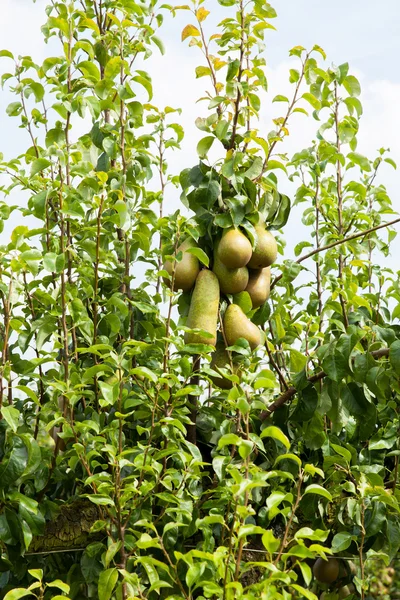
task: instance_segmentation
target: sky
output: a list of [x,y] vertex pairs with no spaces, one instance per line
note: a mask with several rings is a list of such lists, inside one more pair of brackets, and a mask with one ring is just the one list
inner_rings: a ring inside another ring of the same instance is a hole
[[[336,0],[335,4],[317,0],[278,0],[272,3],[279,14],[274,23],[278,31],[269,33],[267,39],[267,70],[272,98],[277,93],[285,94],[289,90],[288,70],[295,66],[288,55],[289,49],[297,44],[309,48],[318,43],[328,54],[328,65],[349,62],[351,71],[361,80],[364,112],[361,122],[358,152],[375,158],[377,147],[391,148],[391,157],[400,164],[400,70],[397,65],[400,54],[400,1],[388,0],[378,4],[375,0]],[[181,152],[175,152],[169,161],[172,172],[176,173],[197,163],[196,144],[203,134],[193,125],[197,116],[206,116],[206,106],[195,102],[203,95],[205,79],[195,80],[194,68],[202,62],[198,50],[180,41],[182,28],[191,20],[188,12],[182,10],[175,19],[168,15],[160,34],[166,47],[166,55],[162,58],[156,49],[152,58],[147,61],[146,67],[152,74],[155,94],[152,102],[160,106],[169,105],[182,108],[182,114],[176,118],[183,126],[186,133]],[[39,62],[52,50],[43,41],[40,27],[45,20],[44,10],[47,0],[1,0],[0,49],[6,48],[18,54],[29,54]],[[24,151],[28,143],[26,131],[16,129],[16,120],[7,117],[5,110],[12,97],[7,91],[0,91],[0,151],[10,158]],[[290,154],[309,145],[315,134],[316,123],[297,114],[290,127],[291,135],[280,149]],[[300,242],[305,231],[299,226],[300,208],[293,211],[284,233],[287,242],[286,257],[290,259],[294,244]],[[381,171],[379,182],[385,184],[392,198],[395,210],[399,209],[398,172],[386,165]],[[226,11],[214,0],[206,0],[204,6],[212,12],[206,23],[209,32],[214,33],[216,23],[226,15]],[[261,115],[260,132],[266,134],[271,128],[271,119],[279,114],[280,104],[268,104]],[[175,211],[178,206],[179,191],[171,189],[167,196],[166,213]],[[400,253],[400,235],[393,244],[389,265],[396,270],[400,267],[397,257]],[[3,243],[21,218],[17,217],[9,222],[0,239]],[[293,190],[287,182],[282,182],[282,190],[293,196]],[[0,59],[0,73],[7,69],[6,59]]]

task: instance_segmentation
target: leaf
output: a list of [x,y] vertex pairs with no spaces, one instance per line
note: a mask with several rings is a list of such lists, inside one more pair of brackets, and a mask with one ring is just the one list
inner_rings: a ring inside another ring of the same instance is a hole
[[194,247],[186,249],[186,252],[191,254],[197,257],[199,261],[207,267],[209,266],[209,258],[205,252],[200,248],[197,247]]
[[118,580],[118,571],[115,567],[104,571],[100,573],[98,584],[98,594],[99,600],[110,600],[115,586]]
[[194,25],[189,24],[183,29],[181,37],[182,41],[183,41],[189,37],[193,36],[197,37],[201,35],[200,32]]
[[289,99],[285,96],[281,95],[277,95],[273,98],[272,102],[289,102]]
[[130,374],[140,376],[138,377],[143,377],[147,379],[153,383],[157,383],[158,379],[157,375],[147,367],[136,367],[130,371]]
[[62,591],[67,594],[70,592],[70,586],[66,583],[58,579],[46,584],[49,587],[54,587],[61,590]]
[[389,351],[389,356],[390,362],[393,368],[398,375],[400,375],[400,340],[397,340],[391,344]]
[[48,159],[43,158],[39,158],[35,160],[34,160],[31,166],[31,177],[32,177],[41,172],[52,164],[51,163]]
[[290,442],[286,435],[277,427],[275,426],[269,426],[262,431],[260,435],[261,439],[268,437],[272,438],[280,442],[288,449],[290,448]]
[[11,406],[4,406],[2,409],[2,413],[3,417],[13,432],[16,433],[16,432],[18,428],[19,416],[19,410]]
[[292,414],[291,415],[291,419],[297,422],[302,422],[310,420],[313,416],[317,408],[318,402],[318,394],[316,390],[313,385],[309,385],[300,392],[299,391],[297,404]]
[[343,82],[343,85],[350,96],[359,96],[361,92],[361,87],[359,82],[356,77],[350,75],[349,74]]
[[341,552],[347,550],[353,541],[353,537],[350,533],[346,532],[338,532],[333,538],[331,543],[332,551],[335,553]]
[[196,78],[200,78],[204,76],[208,76],[211,75],[211,69],[208,67],[203,66],[199,66],[195,68]]
[[312,107],[317,110],[320,110],[321,108],[321,102],[312,94],[307,92],[303,94],[302,98],[309,102]]
[[0,53],[0,57],[7,57],[13,59],[14,59],[14,57],[12,53],[10,51],[6,50],[1,50]]
[[203,22],[207,17],[210,13],[211,12],[207,10],[203,7],[201,7],[197,10],[196,15],[196,16],[199,22]]
[[197,145],[197,152],[200,158],[205,158],[207,155],[216,137],[212,136],[208,136],[203,138],[202,138]]
[[358,153],[354,152],[350,152],[347,156],[347,158],[355,164],[357,164],[363,171],[367,171],[367,172],[371,171],[371,167],[370,162],[368,158]]
[[231,433],[232,434],[226,434],[222,436],[221,437],[218,442],[218,448],[221,448],[227,445],[238,445],[241,440],[241,438],[235,434]]
[[26,589],[22,588],[17,588],[15,589],[10,591],[4,596],[4,600],[17,600],[23,597],[32,595],[34,594],[30,591]]
[[332,501],[332,497],[330,493],[324,488],[321,486],[317,484],[310,484],[306,489],[303,494],[304,495],[310,494],[314,494],[322,496],[327,499],[331,502]]
[[318,597],[312,592],[308,590],[297,584],[290,584],[292,588],[293,588],[301,594],[301,595],[309,600],[318,600]]

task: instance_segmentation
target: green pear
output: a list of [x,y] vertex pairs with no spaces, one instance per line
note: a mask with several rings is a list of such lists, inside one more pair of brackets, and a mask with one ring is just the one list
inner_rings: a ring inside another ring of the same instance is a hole
[[214,258],[213,271],[218,278],[220,286],[221,292],[225,294],[236,294],[244,291],[248,283],[249,275],[247,267],[243,267],[234,269],[228,269],[222,261],[219,259],[218,246],[214,253]]
[[239,306],[235,304],[231,304],[227,309],[224,316],[223,323],[224,331],[227,342],[231,346],[235,345],[238,339],[242,338],[246,339],[253,350],[261,344],[261,334],[259,328],[247,317]]
[[[175,262],[175,270],[173,291],[181,290],[184,292],[189,292],[193,287],[200,270],[200,266],[198,258],[186,250],[197,247],[197,245],[194,239],[189,237],[177,248],[176,254],[182,252],[183,254],[182,258],[179,262]],[[164,268],[170,275],[172,278],[173,268],[173,263],[167,260],[164,264]],[[171,286],[172,281],[165,278],[164,281],[167,285]]]
[[218,279],[212,271],[205,269],[198,274],[196,281],[190,304],[189,312],[186,323],[187,327],[193,329],[201,329],[210,333],[212,337],[207,337],[197,333],[185,332],[185,344],[205,344],[215,346],[216,344],[218,316],[220,293]]
[[264,224],[260,223],[255,226],[256,236],[256,244],[251,258],[248,264],[248,267],[254,269],[259,269],[267,267],[273,264],[277,257],[277,244],[275,239],[271,232],[266,229]]
[[268,298],[270,293],[271,272],[270,267],[266,267],[258,270],[249,270],[249,280],[245,291],[247,291],[251,298],[253,308],[257,308],[263,305]]
[[235,269],[245,267],[252,255],[252,247],[250,242],[246,236],[238,229],[232,229],[224,232],[218,246],[218,257],[225,266],[230,269]]
[[[229,356],[225,346],[224,342],[220,341],[217,343],[216,350],[213,352],[210,367],[214,370],[219,371],[220,368],[226,368],[230,365]],[[215,386],[219,387],[223,389],[231,389],[233,386],[233,382],[225,378],[221,373],[221,377],[213,377],[211,378]],[[238,365],[233,365],[233,372],[236,374],[238,370]]]

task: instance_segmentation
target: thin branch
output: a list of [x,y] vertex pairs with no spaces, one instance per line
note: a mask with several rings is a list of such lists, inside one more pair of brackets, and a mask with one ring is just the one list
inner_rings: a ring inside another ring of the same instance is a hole
[[243,0],[241,0],[240,3],[241,30],[240,56],[239,61],[239,69],[237,79],[238,87],[236,99],[235,104],[235,110],[233,120],[232,133],[230,142],[229,149],[233,149],[235,144],[235,140],[238,122],[240,111],[240,103],[241,97],[240,87],[241,79],[243,71],[243,64],[245,52],[245,33],[244,29],[245,25],[244,20],[244,13]]
[[[303,262],[309,258],[321,252],[325,251],[342,244],[367,235],[380,229],[389,227],[400,222],[400,218],[397,218],[389,222],[382,224],[361,232],[356,233],[331,243],[313,250],[299,258],[295,262],[299,264]],[[274,279],[271,283],[270,289],[274,289],[273,288],[283,276],[283,273]]]
[[[298,390],[292,386],[287,391],[282,394],[264,411],[260,415],[260,419],[263,421],[269,417],[271,413],[278,409],[295,396]],[[379,350],[370,352],[371,356],[375,359],[389,356],[389,348],[384,348]],[[310,383],[314,383],[321,380],[327,376],[326,372],[322,371],[306,379]]]

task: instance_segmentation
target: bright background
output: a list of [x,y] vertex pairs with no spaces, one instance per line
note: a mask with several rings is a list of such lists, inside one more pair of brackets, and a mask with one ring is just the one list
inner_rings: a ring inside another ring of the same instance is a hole
[[[288,59],[288,50],[296,44],[309,48],[318,43],[328,54],[328,64],[350,62],[350,71],[361,80],[364,112],[361,122],[358,152],[375,158],[377,147],[391,148],[391,157],[400,164],[400,70],[397,65],[400,54],[400,1],[392,0],[379,3],[374,0],[338,0],[333,4],[317,0],[281,0],[274,3],[279,18],[273,21],[278,30],[267,34],[267,53],[270,100],[276,93],[289,94],[288,69],[295,66],[295,59]],[[206,104],[195,104],[209,86],[206,78],[195,80],[194,68],[203,63],[200,50],[180,41],[181,30],[191,20],[188,11],[180,11],[175,19],[167,14],[160,36],[166,45],[166,54],[163,58],[155,48],[153,58],[147,61],[146,68],[152,75],[155,94],[152,102],[161,107],[168,105],[182,108],[182,114],[176,118],[184,127],[186,133],[181,152],[176,152],[170,159],[171,170],[175,173],[197,162],[196,145],[202,134],[194,125],[195,117],[206,115]],[[48,55],[60,52],[57,45],[43,43],[40,27],[45,20],[44,9],[48,0],[1,0],[0,49],[7,48],[17,55],[29,54],[38,62]],[[17,121],[6,116],[5,108],[15,98],[5,90],[0,93],[0,150],[8,159],[21,153],[29,146],[28,133],[16,127]],[[280,150],[292,153],[310,144],[316,131],[316,123],[302,115],[295,115],[290,124],[291,135]],[[287,243],[286,258],[292,257],[292,248],[303,237],[299,208],[293,211],[284,232]],[[398,172],[385,164],[377,181],[385,184],[392,198],[395,210],[399,209]],[[272,128],[271,119],[283,113],[285,105],[267,103],[261,114],[260,135],[266,135]],[[228,13],[215,0],[209,0],[203,5],[212,12],[205,24],[209,34],[215,32],[215,24]],[[179,206],[178,192],[171,188],[167,195],[165,213],[172,212]],[[397,271],[399,267],[400,235],[393,244],[389,265]],[[0,238],[4,244],[15,226],[21,223],[21,217],[15,213]],[[293,196],[293,189],[280,176],[282,190]],[[0,73],[8,69],[7,59],[1,59]],[[10,201],[13,205],[24,201],[16,193]]]

